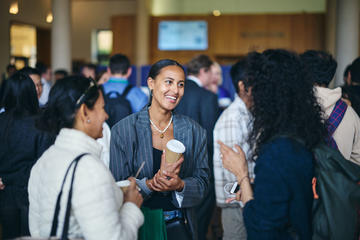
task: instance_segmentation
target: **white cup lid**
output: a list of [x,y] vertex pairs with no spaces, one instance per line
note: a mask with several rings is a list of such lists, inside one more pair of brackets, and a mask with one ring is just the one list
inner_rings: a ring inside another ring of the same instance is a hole
[[185,147],[180,141],[173,139],[169,141],[168,141],[166,145],[167,148],[172,151],[176,153],[184,153],[186,148]]
[[120,181],[116,182],[117,186],[122,187],[126,187],[130,186],[130,181],[128,180],[122,180],[124,181]]

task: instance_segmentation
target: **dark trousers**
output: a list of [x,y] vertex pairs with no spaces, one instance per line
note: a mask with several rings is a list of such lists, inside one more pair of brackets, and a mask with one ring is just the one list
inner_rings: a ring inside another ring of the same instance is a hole
[[27,189],[19,187],[6,186],[4,190],[0,190],[0,222],[2,226],[2,239],[9,239],[21,236],[29,236],[28,217],[28,211],[29,207],[28,200]]
[[208,227],[212,217],[213,212],[215,208],[215,192],[214,185],[212,182],[210,185],[209,191],[207,195],[203,200],[201,204],[196,208],[198,231],[198,240],[205,240],[208,231]]

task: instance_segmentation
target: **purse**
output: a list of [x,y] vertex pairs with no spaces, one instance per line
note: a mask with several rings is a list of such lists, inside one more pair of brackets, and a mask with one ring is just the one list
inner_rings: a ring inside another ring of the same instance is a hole
[[[16,238],[13,240],[68,240],[68,235],[70,216],[71,205],[71,201],[73,189],[73,184],[75,176],[75,172],[79,161],[82,157],[88,154],[89,153],[83,153],[75,158],[70,164],[65,174],[61,187],[60,191],[58,195],[51,229],[50,237],[46,238],[28,237],[22,237]],[[64,223],[61,236],[60,238],[56,237],[56,235],[58,224],[58,220],[60,209],[60,202],[63,191],[63,188],[68,174],[73,164],[75,164],[73,170],[72,175],[68,197],[66,208]],[[78,238],[76,239],[71,239],[74,240],[83,240]]]
[[192,238],[189,228],[184,219],[181,219],[177,218],[166,222],[166,228],[168,239],[175,240],[191,240]]

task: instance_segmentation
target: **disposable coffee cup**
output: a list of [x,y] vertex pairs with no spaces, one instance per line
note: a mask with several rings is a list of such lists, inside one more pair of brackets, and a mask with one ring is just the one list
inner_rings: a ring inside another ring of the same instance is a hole
[[119,186],[124,193],[128,190],[128,188],[130,185],[130,181],[128,180],[122,180],[124,181],[120,181],[116,182],[117,186]]
[[165,155],[166,157],[166,162],[171,163],[175,163],[182,155],[185,151],[186,148],[185,147],[180,141],[173,139],[169,141],[168,141],[166,145]]

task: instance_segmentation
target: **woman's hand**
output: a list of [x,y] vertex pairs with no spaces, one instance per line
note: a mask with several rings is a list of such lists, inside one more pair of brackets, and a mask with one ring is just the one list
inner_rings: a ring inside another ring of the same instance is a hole
[[131,202],[135,204],[140,208],[142,204],[143,200],[143,198],[137,189],[136,184],[136,183],[135,179],[131,177],[131,178],[127,179],[130,181],[130,185],[127,190],[125,194],[124,195],[124,202]]
[[182,162],[183,164],[184,158],[182,155],[175,163],[168,163],[166,160],[165,151],[163,151],[163,153],[161,157],[161,162],[160,169],[161,175],[163,171],[165,171],[169,173],[172,173],[179,174],[181,167]]
[[177,174],[165,171],[161,172],[163,173],[161,175],[160,169],[157,174],[149,181],[150,188],[155,191],[161,192],[172,191],[177,191],[179,192],[183,190],[184,186],[184,182]]
[[1,177],[0,180],[0,190],[2,190],[6,187],[5,186],[3,183]]
[[251,187],[249,178],[245,178],[242,185],[242,189],[241,189],[237,192],[235,197],[230,198],[226,199],[226,203],[231,203],[236,200],[237,201],[241,201],[244,205],[249,201],[253,199],[254,199],[253,194],[252,188]]
[[240,190],[236,193],[235,197],[228,198],[226,199],[226,203],[228,203],[228,204],[233,202],[234,201],[241,201],[241,190]]
[[225,168],[234,174],[238,179],[242,179],[243,177],[248,176],[248,167],[245,154],[241,148],[237,145],[235,145],[235,149],[236,148],[238,152],[236,152],[231,148],[227,146],[222,142],[218,141],[219,146],[220,144],[220,151],[222,155],[222,160],[224,168]]

